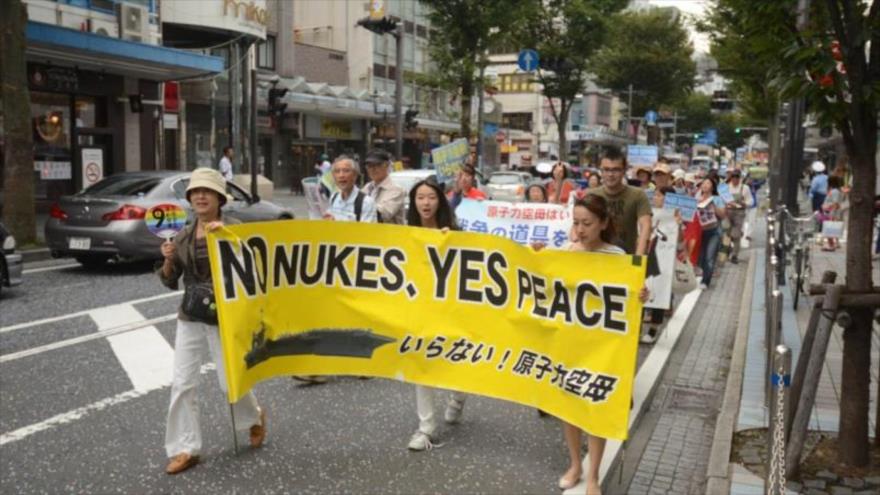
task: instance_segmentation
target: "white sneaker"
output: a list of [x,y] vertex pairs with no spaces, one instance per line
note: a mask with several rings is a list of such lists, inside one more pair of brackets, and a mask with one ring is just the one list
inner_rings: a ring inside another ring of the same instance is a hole
[[433,444],[429,435],[419,430],[412,436],[408,445],[408,450],[418,451],[433,450]]
[[444,418],[445,422],[451,424],[455,424],[459,422],[461,418],[464,406],[464,402],[460,402],[455,399],[451,399],[448,403],[445,411]]
[[706,290],[708,289],[708,285],[704,283],[701,283],[699,287],[700,290]]
[[650,325],[642,334],[640,338],[640,342],[646,344],[652,344],[656,342],[657,338],[657,334],[658,332],[656,328]]

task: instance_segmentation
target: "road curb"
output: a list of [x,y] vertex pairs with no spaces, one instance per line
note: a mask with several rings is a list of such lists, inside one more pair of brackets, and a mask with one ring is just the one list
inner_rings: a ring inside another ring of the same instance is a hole
[[750,320],[756,261],[756,251],[752,250],[749,260],[745,289],[738,317],[737,330],[722,403],[716,423],[707,469],[707,480],[706,493],[712,495],[729,495],[731,481],[730,458],[732,447],[732,438],[737,422],[740,407]]
[[35,248],[20,251],[24,263],[30,263],[52,259],[51,251],[47,248]]

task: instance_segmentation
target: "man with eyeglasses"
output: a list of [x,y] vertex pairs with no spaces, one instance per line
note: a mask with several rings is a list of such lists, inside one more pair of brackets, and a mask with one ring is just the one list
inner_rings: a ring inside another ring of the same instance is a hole
[[629,254],[642,255],[646,254],[651,231],[651,218],[652,212],[650,203],[644,191],[637,187],[628,185],[625,181],[625,176],[627,164],[625,154],[618,148],[608,148],[601,158],[599,167],[602,177],[602,185],[586,191],[590,194],[595,194],[604,198],[608,203],[610,212],[619,236],[618,245],[624,249]]

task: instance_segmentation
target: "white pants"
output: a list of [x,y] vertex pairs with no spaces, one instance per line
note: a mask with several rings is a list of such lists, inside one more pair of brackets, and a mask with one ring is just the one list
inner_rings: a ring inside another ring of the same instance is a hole
[[[199,455],[202,445],[196,387],[199,381],[202,356],[207,348],[214,363],[221,390],[226,394],[227,386],[218,327],[200,322],[178,320],[176,330],[173,377],[170,404],[167,417],[165,447],[168,458],[184,453]],[[260,412],[256,399],[249,391],[242,399],[233,405],[236,426],[245,429],[260,423]]]
[[[419,419],[419,430],[429,436],[433,434],[437,426],[434,413],[434,389],[426,386],[416,385],[416,398],[417,412]],[[458,392],[452,392],[452,399],[461,404],[465,402],[465,394]]]

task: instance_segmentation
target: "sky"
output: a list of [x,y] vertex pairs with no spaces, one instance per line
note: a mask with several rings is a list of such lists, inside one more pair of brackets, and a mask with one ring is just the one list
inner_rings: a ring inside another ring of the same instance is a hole
[[[690,16],[702,16],[709,4],[711,0],[648,0],[649,4],[666,7],[672,6],[677,8]],[[688,26],[691,32],[691,40],[697,53],[708,53],[709,49],[708,38],[703,34],[696,32],[693,26]]]

